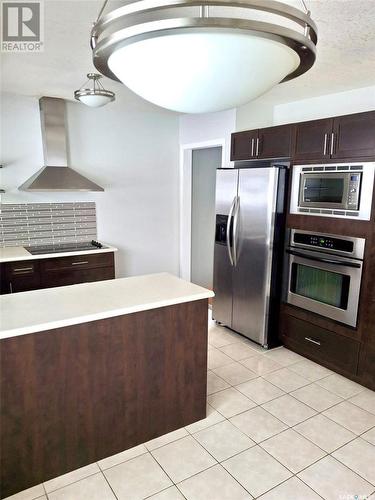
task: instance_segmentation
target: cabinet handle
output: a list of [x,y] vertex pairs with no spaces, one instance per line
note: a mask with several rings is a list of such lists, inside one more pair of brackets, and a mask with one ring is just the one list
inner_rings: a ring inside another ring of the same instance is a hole
[[254,155],[254,138],[252,138],[251,141],[251,157],[255,156]]
[[9,287],[11,295],[13,292],[12,282],[9,282]]
[[330,154],[333,155],[334,153],[334,147],[335,139],[335,135],[333,132],[331,135],[331,143]]
[[257,138],[256,141],[256,156],[260,155],[259,154],[259,138]]
[[321,342],[319,341],[317,341],[309,337],[305,337],[305,340],[316,345],[320,346],[321,344]]
[[17,268],[13,269],[13,272],[26,272],[33,271],[33,267],[28,267],[26,268]]
[[324,135],[324,148],[323,155],[325,156],[327,152],[327,145],[328,135],[326,132]]
[[77,262],[72,262],[73,267],[75,265],[80,265],[87,264],[90,262],[86,261],[81,261]]

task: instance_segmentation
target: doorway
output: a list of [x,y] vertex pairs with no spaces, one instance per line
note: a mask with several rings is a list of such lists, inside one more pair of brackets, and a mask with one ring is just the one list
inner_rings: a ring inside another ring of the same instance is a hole
[[191,281],[196,284],[211,289],[213,288],[213,267],[214,245],[215,221],[215,205],[216,173],[217,169],[221,167],[222,161],[222,146],[192,150],[191,202]]

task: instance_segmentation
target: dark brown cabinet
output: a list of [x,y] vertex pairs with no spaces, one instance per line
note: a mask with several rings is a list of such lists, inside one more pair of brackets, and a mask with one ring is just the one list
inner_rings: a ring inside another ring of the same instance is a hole
[[231,139],[231,161],[246,160],[256,158],[256,147],[258,139],[258,130],[253,130],[251,131],[239,132],[232,134]]
[[297,125],[296,132],[295,151],[293,156],[294,160],[300,161],[330,158],[330,143],[332,131],[333,121],[332,119],[325,119],[308,122],[300,123]]
[[300,123],[297,125],[295,149],[293,157],[296,161],[328,159],[357,159],[375,156],[375,111],[362,113]]
[[367,112],[358,114],[350,115],[334,118],[333,123],[333,129],[332,158],[351,158],[370,157],[375,156],[375,112]]
[[85,254],[76,256],[29,260],[18,262],[3,263],[0,268],[1,278],[1,293],[5,294],[31,290],[69,285],[87,282],[101,281],[115,278],[114,261],[114,255],[112,251],[108,253]]
[[292,131],[293,127],[290,125],[277,126],[236,133],[232,134],[231,153],[231,161],[242,160],[257,159],[290,157],[291,153]]

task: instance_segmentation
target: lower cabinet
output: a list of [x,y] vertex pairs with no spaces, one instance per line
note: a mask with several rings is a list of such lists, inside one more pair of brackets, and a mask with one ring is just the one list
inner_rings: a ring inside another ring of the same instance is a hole
[[69,285],[87,282],[101,281],[115,278],[114,255],[112,252],[87,255],[83,255],[67,257],[60,257],[4,263],[0,265],[1,283],[1,294],[13,293],[25,291]]
[[363,383],[365,385],[375,391],[375,350],[368,345],[364,344],[362,347],[360,354],[358,371],[358,375]]
[[305,356],[332,369],[336,369],[341,372],[354,376],[357,374],[359,353],[361,344],[357,341],[335,333],[294,317],[286,314],[282,314],[281,321],[280,338],[284,345]]

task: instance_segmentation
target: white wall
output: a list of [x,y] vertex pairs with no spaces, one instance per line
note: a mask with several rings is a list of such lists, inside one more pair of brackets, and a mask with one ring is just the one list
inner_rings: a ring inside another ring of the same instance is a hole
[[298,101],[277,105],[274,107],[273,118],[273,123],[276,125],[328,117],[375,110],[375,86],[357,89],[349,91],[326,95]]
[[2,169],[0,185],[6,189],[6,194],[2,196],[2,202],[95,201],[97,206],[98,238],[117,247],[116,265],[118,277],[164,271],[179,273],[178,198],[179,194],[178,165],[179,116],[147,104],[139,99],[130,100],[119,95],[114,103],[100,109],[91,109],[79,103],[67,102],[68,140],[72,167],[105,188],[105,193],[30,193],[18,191],[17,187],[40,168],[43,164],[43,159],[38,102],[37,98],[2,94],[2,151],[0,161],[6,166]]
[[202,114],[181,115],[180,120],[180,146],[183,147],[189,144],[203,143],[218,140],[224,140],[223,151],[223,167],[231,167],[230,156],[230,143],[231,133],[235,130],[236,120],[236,109],[221,112]]

